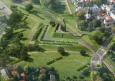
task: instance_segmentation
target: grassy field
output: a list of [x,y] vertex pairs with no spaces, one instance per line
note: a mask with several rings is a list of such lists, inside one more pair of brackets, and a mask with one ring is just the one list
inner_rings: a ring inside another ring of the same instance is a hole
[[113,61],[112,60],[109,55],[107,56],[106,57],[104,60],[110,67],[114,73],[115,71],[115,62]]
[[[87,52],[87,49],[86,48],[81,46],[78,43],[77,45],[77,40],[75,39],[68,39],[68,35],[67,34],[67,38],[61,39],[63,38],[53,38],[54,41],[61,41],[70,42],[74,42],[76,43],[72,46],[61,46],[64,47],[67,52],[68,50],[69,55],[68,56],[64,56],[63,59],[57,61],[50,65],[46,65],[48,61],[50,61],[57,58],[62,57],[57,51],[57,47],[58,49],[59,45],[58,46],[54,45],[44,45],[40,44],[40,46],[46,50],[45,52],[29,52],[30,57],[34,60],[32,62],[22,61],[16,64],[19,65],[24,66],[28,64],[29,65],[35,67],[45,66],[52,67],[52,66],[56,68],[56,69],[59,73],[61,79],[65,78],[63,77],[69,77],[67,76],[71,77],[76,76],[78,77],[80,74],[81,76],[81,71],[76,71],[80,68],[89,63],[90,63],[90,57],[85,57],[80,55],[79,53],[81,49],[85,49]],[[29,28],[24,32],[24,37],[28,38],[27,39],[27,40],[23,42],[27,44],[32,40],[32,39],[37,30],[38,27],[40,23],[44,23],[46,25],[48,24],[51,17],[49,16],[53,16],[60,22],[61,22],[63,17],[65,18],[65,22],[68,24],[66,24],[68,28],[68,30],[69,28],[71,32],[75,32],[76,33],[78,31],[76,27],[76,18],[73,16],[67,15],[67,13],[65,14],[59,14],[52,12],[54,13],[49,12],[51,11],[47,9],[42,10],[44,9],[42,8],[37,7],[39,6],[35,6],[35,9],[38,9],[38,13],[36,15],[32,13],[28,13],[28,12],[24,10],[24,6],[21,7],[19,7],[19,10],[28,15],[28,19],[27,20]],[[56,29],[54,28],[49,27],[51,28],[48,30],[48,34],[51,38],[52,37],[54,32],[52,32]],[[6,4],[11,5],[11,0],[8,1],[4,0]],[[89,41],[89,38],[85,37],[87,39],[84,39]],[[88,51],[88,54],[90,54],[92,53]],[[89,77],[87,77],[88,79],[89,79]],[[71,38],[70,35],[69,37]],[[90,80],[88,80],[86,80],[88,81]]]
[[97,50],[97,49],[101,46],[97,44],[96,41],[95,41],[91,39],[90,38],[88,35],[85,35],[81,38],[84,40],[94,48]]
[[[80,55],[79,52],[69,52],[69,56],[62,57],[64,58],[60,60],[55,62],[56,63],[54,63],[48,66],[51,67],[55,67],[56,69],[59,73],[61,79],[63,79],[65,77],[79,76],[80,74],[80,72],[76,70],[78,69],[88,63],[89,63],[90,59],[89,57],[85,57]],[[47,66],[46,64],[47,62],[59,57],[60,57],[62,56],[58,53],[54,51],[55,52],[51,51],[47,51],[43,53],[39,52],[30,52],[29,54],[33,60],[33,62],[27,62],[23,61],[19,63],[18,64],[18,65],[22,65],[23,66],[27,64],[31,66],[38,67],[43,66]]]

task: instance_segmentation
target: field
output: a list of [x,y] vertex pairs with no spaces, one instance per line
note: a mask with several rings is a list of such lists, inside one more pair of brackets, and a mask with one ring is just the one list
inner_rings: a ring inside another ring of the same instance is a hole
[[[76,27],[76,17],[74,16],[68,15],[68,13],[67,9],[64,10],[66,11],[62,14],[57,13],[49,9],[42,7],[41,7],[38,5],[34,5],[34,11],[35,9],[36,13],[30,13],[25,10],[25,6],[20,4],[17,4],[18,8],[18,10],[22,11],[23,13],[28,15],[27,22],[28,22],[28,26],[29,28],[25,31],[24,32],[24,37],[27,38],[27,39],[23,41],[25,45],[29,45],[31,43],[35,43],[35,41],[39,41],[39,46],[45,50],[44,52],[34,51],[30,52],[30,51],[28,52],[30,56],[31,59],[30,62],[26,61],[21,61],[15,64],[16,65],[23,66],[28,65],[34,67],[48,66],[49,67],[55,67],[55,68],[58,72],[61,79],[62,80],[68,77],[75,77],[80,78],[80,77],[84,71],[84,70],[88,69],[90,62],[91,57],[89,56],[92,56],[92,52],[86,48],[86,47],[79,44],[79,42],[82,42],[78,39],[82,39],[84,40],[93,47],[97,50],[99,46],[99,45],[96,44],[96,42],[91,40],[87,34],[83,36],[80,35],[85,34]],[[56,30],[55,32],[56,28],[51,26],[49,23],[52,17],[54,17],[58,22],[62,22],[63,16],[65,19],[67,29],[69,31],[61,33],[59,31],[57,34]],[[63,56],[58,52],[57,51],[58,47],[62,46],[68,54],[68,56]],[[81,55],[79,51],[84,50],[88,53],[89,57]],[[58,60],[53,63],[49,65],[47,63],[60,57],[63,59]],[[4,1],[9,7],[12,3],[11,0],[8,1],[8,2],[6,0]],[[88,74],[86,78],[85,76],[86,81],[90,81],[90,77]],[[74,33],[78,36],[74,36],[70,33]],[[40,29],[40,24],[44,24],[43,25]],[[35,35],[35,39],[33,39],[34,37]],[[81,69],[82,67],[82,70],[78,70]]]
[[[79,77],[81,72],[77,71],[78,69],[89,63],[90,59],[89,57],[84,57],[79,54],[79,52],[68,52],[69,54],[69,56],[62,57],[64,58],[60,60],[55,62],[56,63],[54,63],[50,65],[48,65],[48,67],[55,67],[60,75],[60,78],[63,79],[65,77],[71,77],[75,76]],[[60,57],[61,57],[61,55],[55,51],[47,51],[43,53],[39,52],[30,52],[29,55],[30,53],[32,60],[33,58],[33,62],[27,62],[23,61],[17,64],[21,65],[25,65],[29,64],[31,66],[38,67],[43,66],[47,66],[47,64],[47,62],[57,58]]]

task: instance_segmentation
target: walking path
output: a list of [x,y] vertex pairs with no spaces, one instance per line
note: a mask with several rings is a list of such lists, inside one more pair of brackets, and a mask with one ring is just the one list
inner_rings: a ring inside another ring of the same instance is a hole
[[69,4],[68,0],[65,0],[65,2],[66,4],[70,15],[72,15],[72,12],[70,6],[69,8]]

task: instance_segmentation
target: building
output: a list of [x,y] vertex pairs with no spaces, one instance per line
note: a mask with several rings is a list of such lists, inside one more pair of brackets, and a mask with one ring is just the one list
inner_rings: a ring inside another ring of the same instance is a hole
[[115,10],[114,10],[110,12],[110,15],[113,19],[115,23]]
[[107,28],[111,28],[113,24],[113,18],[110,16],[105,16],[103,23],[104,23],[106,29]]
[[109,3],[114,4],[115,4],[115,0],[108,0]]

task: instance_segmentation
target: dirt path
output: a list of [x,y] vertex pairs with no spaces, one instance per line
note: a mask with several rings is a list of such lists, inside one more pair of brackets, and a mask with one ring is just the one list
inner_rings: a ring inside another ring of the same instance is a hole
[[68,9],[70,15],[72,15],[72,12],[70,7],[69,4],[68,0],[65,0],[66,5]]

